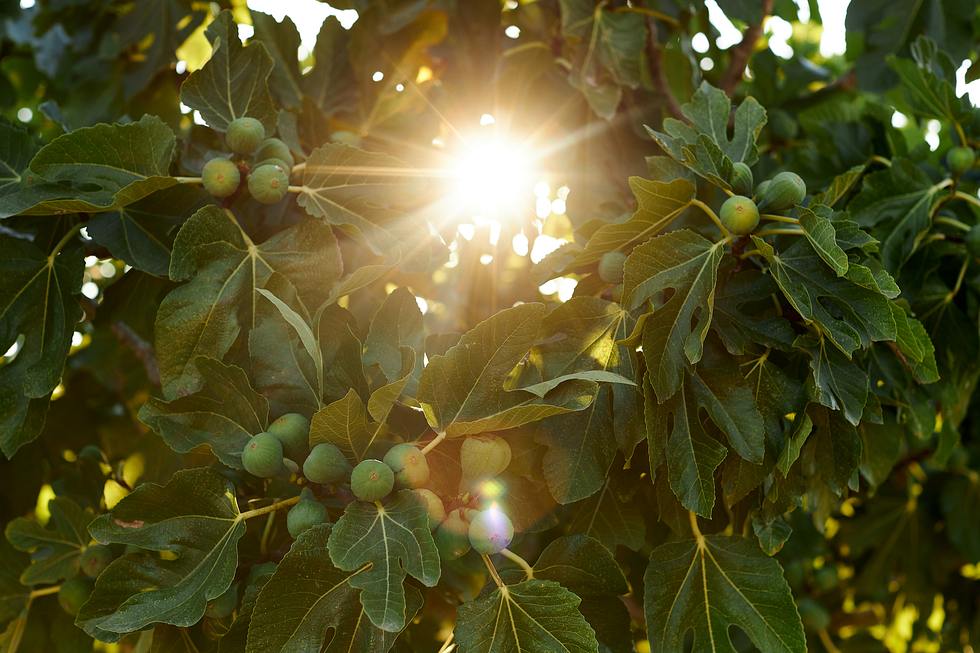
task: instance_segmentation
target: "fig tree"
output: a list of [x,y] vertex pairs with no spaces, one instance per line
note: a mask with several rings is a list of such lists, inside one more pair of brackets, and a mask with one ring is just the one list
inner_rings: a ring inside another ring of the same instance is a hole
[[219,198],[225,198],[231,196],[238,189],[241,179],[239,168],[233,161],[223,157],[219,157],[209,160],[202,169],[202,182],[205,190],[213,196]]
[[753,174],[750,167],[743,162],[734,162],[729,181],[736,194],[747,196],[751,194],[754,185]]
[[976,161],[976,153],[972,148],[966,147],[953,147],[947,153],[946,158],[949,169],[955,176],[959,176],[970,170],[974,165]]
[[462,444],[460,452],[460,461],[462,473],[461,487],[466,487],[480,481],[495,477],[505,470],[511,462],[511,449],[506,440],[494,434],[491,433],[467,437]]
[[624,252],[612,251],[604,254],[601,258],[598,265],[598,272],[599,276],[604,282],[612,284],[618,284],[622,282],[624,275],[624,266],[627,256]]
[[311,482],[323,484],[334,483],[339,483],[346,480],[350,475],[351,467],[343,453],[339,448],[330,443],[319,443],[313,447],[303,464],[303,476]]
[[93,588],[93,584],[91,580],[82,576],[76,576],[65,581],[61,586],[58,592],[58,601],[63,610],[70,615],[76,616],[83,604],[88,600]]
[[432,491],[424,488],[413,490],[417,496],[422,500],[426,507],[428,515],[430,530],[435,530],[445,518],[446,514],[444,505],[441,499]]
[[289,184],[288,175],[278,165],[270,164],[262,164],[253,169],[249,175],[247,184],[249,192],[256,201],[265,204],[275,204],[282,200],[287,193]]
[[728,230],[737,235],[746,235],[752,233],[758,225],[760,218],[758,209],[752,200],[743,196],[735,195],[730,197],[723,203],[719,212],[719,216],[722,223]]
[[779,211],[787,209],[802,202],[806,195],[806,185],[800,176],[792,172],[784,171],[776,175],[759,195],[758,207],[760,211]]
[[509,545],[514,535],[514,528],[512,522],[503,511],[496,507],[479,512],[469,523],[468,536],[471,546],[479,553],[489,555],[498,553]]
[[283,461],[283,448],[281,442],[274,436],[266,432],[262,432],[252,437],[242,452],[242,464],[248,473],[261,478],[270,478],[279,474],[284,470]]
[[90,578],[97,578],[113,559],[114,557],[111,547],[99,544],[94,544],[85,548],[82,552],[79,558],[79,567],[82,572]]
[[351,475],[351,489],[355,496],[362,501],[376,501],[382,499],[392,491],[394,484],[394,474],[389,466],[381,461],[373,459],[367,459],[355,466]]
[[428,481],[430,472],[426,457],[415,444],[404,443],[393,446],[385,455],[383,461],[394,473],[396,486],[403,488],[418,488],[422,486]]
[[281,442],[286,456],[297,463],[302,463],[308,452],[310,421],[300,413],[287,413],[274,420],[267,428],[267,432],[271,434]]
[[242,117],[234,120],[228,125],[225,137],[226,143],[231,151],[237,154],[248,155],[255,151],[265,137],[265,128],[259,120],[251,117]]
[[278,159],[282,161],[290,168],[295,164],[295,160],[288,146],[281,140],[274,137],[264,139],[259,146],[255,154],[255,160],[260,161],[264,159]]
[[328,516],[326,507],[318,501],[309,488],[304,488],[299,501],[287,512],[287,530],[294,539],[313,526],[328,522]]
[[435,531],[434,536],[435,543],[440,554],[441,559],[446,561],[456,559],[466,554],[471,547],[468,535],[469,525],[463,518],[459,510],[453,510],[443,521]]

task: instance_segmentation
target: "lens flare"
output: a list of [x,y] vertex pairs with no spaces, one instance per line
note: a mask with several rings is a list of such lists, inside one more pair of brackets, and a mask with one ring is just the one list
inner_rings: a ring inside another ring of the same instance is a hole
[[501,136],[480,136],[467,138],[457,153],[449,172],[452,200],[455,207],[463,212],[488,218],[503,219],[522,213],[533,200],[533,188],[536,181],[533,152],[521,144]]

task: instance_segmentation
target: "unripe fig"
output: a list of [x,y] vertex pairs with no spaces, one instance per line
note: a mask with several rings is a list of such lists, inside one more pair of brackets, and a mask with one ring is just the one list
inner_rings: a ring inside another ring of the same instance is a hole
[[246,585],[252,585],[264,578],[266,578],[274,574],[277,568],[277,564],[273,562],[267,561],[253,566],[249,571],[249,573],[246,579]]
[[301,494],[300,501],[291,508],[287,514],[287,528],[290,534],[294,539],[313,526],[328,522],[327,508],[317,500],[309,488],[305,488]]
[[754,186],[753,174],[750,167],[746,164],[742,162],[734,162],[729,181],[736,194],[747,196],[750,195]]
[[255,156],[255,160],[260,161],[264,159],[278,159],[283,161],[290,169],[295,164],[295,160],[288,146],[280,139],[272,137],[273,138],[266,138],[259,146]]
[[90,578],[97,578],[115,557],[110,547],[99,544],[94,544],[85,548],[82,552],[79,558],[79,567],[82,572]]
[[319,443],[313,447],[303,464],[303,476],[311,482],[323,484],[332,483],[340,483],[349,477],[351,470],[351,466],[341,450],[331,443]]
[[231,196],[238,189],[241,179],[239,168],[233,161],[223,157],[219,157],[209,160],[202,169],[202,180],[205,190],[213,196],[219,198],[225,198]]
[[76,616],[82,606],[88,600],[93,588],[93,582],[87,578],[81,576],[77,576],[65,581],[61,586],[58,592],[58,601],[63,610],[71,616]]
[[271,434],[263,432],[252,437],[242,452],[242,465],[249,473],[261,478],[270,478],[279,474],[284,470],[283,461],[283,448],[281,442]]
[[829,591],[835,588],[839,585],[839,577],[836,567],[832,565],[827,565],[817,569],[814,573],[814,584],[820,591]]
[[797,603],[797,607],[802,621],[805,626],[811,630],[818,631],[826,629],[830,623],[830,616],[825,607],[810,597],[801,597]]
[[980,225],[974,225],[966,235],[965,238],[965,242],[968,252],[974,257],[980,257]]
[[738,195],[734,195],[726,200],[721,207],[719,214],[721,222],[728,230],[737,235],[746,235],[752,233],[760,222],[759,210],[751,199]]
[[789,141],[795,138],[798,134],[799,130],[799,125],[788,112],[776,109],[769,112],[768,121],[768,125],[773,136],[778,140],[785,141]]
[[496,507],[491,507],[490,509],[479,512],[473,519],[469,525],[468,536],[471,546],[479,553],[489,555],[498,553],[509,545],[514,535],[514,528],[512,522],[503,511]]
[[453,510],[434,532],[434,539],[442,561],[454,560],[466,554],[471,547],[468,535],[469,525],[462,517],[459,510]]
[[973,167],[976,161],[976,154],[974,150],[968,147],[954,147],[949,150],[946,156],[947,164],[951,172],[956,176],[962,175]]
[[627,256],[624,252],[612,251],[604,254],[601,258],[598,265],[598,272],[599,276],[604,282],[612,284],[618,284],[622,282],[624,275],[624,266]]
[[263,204],[275,204],[282,200],[287,193],[289,184],[288,175],[278,165],[268,164],[263,164],[252,170],[248,178],[248,186],[249,192],[254,199]]
[[760,199],[766,192],[770,184],[771,184],[771,180],[764,180],[757,186],[753,198],[757,203]]
[[470,436],[465,439],[460,449],[460,460],[462,473],[461,487],[465,488],[477,482],[495,477],[507,468],[511,460],[511,449],[507,441],[491,433],[475,436]]
[[259,120],[249,117],[244,117],[233,120],[228,126],[225,138],[228,146],[231,151],[238,154],[247,155],[255,151],[265,137],[265,128]]
[[423,488],[413,490],[417,496],[422,500],[426,507],[429,520],[429,526],[430,530],[435,530],[446,517],[445,508],[441,499],[433,491]]
[[309,439],[310,421],[300,413],[287,413],[274,420],[266,430],[281,442],[286,456],[297,463],[302,463],[309,450]]
[[373,459],[361,461],[353,470],[351,476],[351,489],[355,496],[362,501],[374,501],[382,499],[392,491],[394,484],[394,474],[389,466],[381,461]]
[[206,616],[212,619],[224,619],[232,614],[237,606],[238,602],[238,585],[232,584],[225,592],[208,603],[205,613]]
[[266,165],[272,165],[283,171],[288,176],[290,174],[292,166],[282,159],[276,158],[267,158],[258,161],[253,167],[256,168]]
[[759,196],[759,210],[779,211],[787,209],[802,202],[806,195],[806,184],[796,173],[785,171],[774,176],[769,184]]
[[415,444],[405,443],[396,445],[385,454],[383,461],[394,472],[396,486],[402,488],[420,488],[428,481],[430,472],[426,457]]

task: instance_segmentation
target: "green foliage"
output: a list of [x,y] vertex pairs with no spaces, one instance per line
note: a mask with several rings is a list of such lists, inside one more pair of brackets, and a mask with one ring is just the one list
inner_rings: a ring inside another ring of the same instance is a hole
[[[980,646],[977,606],[980,323],[980,111],[957,92],[961,61],[976,60],[980,29],[971,3],[850,2],[845,55],[825,55],[816,40],[829,32],[814,2],[804,23],[795,4],[719,0],[718,6],[746,36],[726,50],[702,2],[380,2],[337,0],[358,15],[350,30],[328,17],[308,55],[296,24],[225,2],[75,0],[0,10],[0,497],[0,649],[7,651],[194,651],[199,653],[444,651],[520,653],[666,651],[946,651]],[[782,51],[762,26],[768,10],[794,27]]]

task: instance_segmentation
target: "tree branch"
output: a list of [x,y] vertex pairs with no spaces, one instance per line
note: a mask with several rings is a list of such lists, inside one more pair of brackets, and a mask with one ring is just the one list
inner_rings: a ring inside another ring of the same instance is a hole
[[754,49],[755,45],[762,33],[763,24],[772,11],[773,0],[762,0],[762,17],[758,23],[750,26],[744,33],[741,42],[732,49],[729,65],[720,82],[720,88],[730,97],[744,73],[748,60]]

